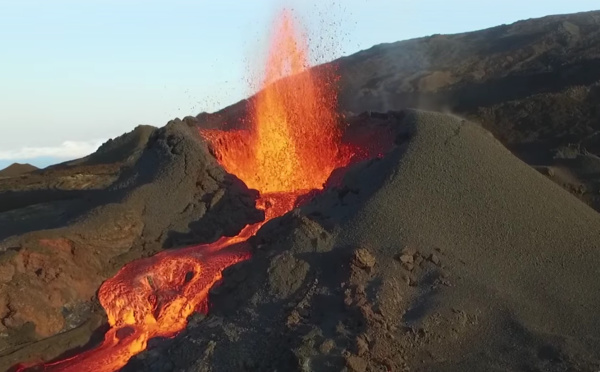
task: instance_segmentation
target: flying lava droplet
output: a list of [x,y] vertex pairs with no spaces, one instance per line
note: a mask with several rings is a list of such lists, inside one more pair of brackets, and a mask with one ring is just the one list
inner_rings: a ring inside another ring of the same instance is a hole
[[250,102],[250,127],[234,131],[200,130],[201,135],[213,149],[220,164],[229,172],[236,175],[250,187],[261,192],[256,206],[265,211],[265,221],[247,226],[236,236],[231,238],[223,237],[214,243],[162,252],[152,257],[134,261],[126,265],[113,277],[102,284],[98,294],[100,302],[107,313],[110,327],[102,345],[65,360],[39,365],[33,369],[47,371],[90,372],[111,372],[121,369],[130,358],[146,348],[148,340],[154,337],[172,337],[185,328],[189,316],[197,311],[206,313],[208,309],[208,291],[221,277],[222,269],[249,258],[248,239],[268,220],[282,215],[294,208],[299,197],[309,191],[322,188],[334,169],[348,165],[353,153],[341,143],[341,133],[337,111],[336,75],[331,68],[308,69],[308,49],[304,38],[298,31],[291,12],[283,11],[275,23],[262,89]]

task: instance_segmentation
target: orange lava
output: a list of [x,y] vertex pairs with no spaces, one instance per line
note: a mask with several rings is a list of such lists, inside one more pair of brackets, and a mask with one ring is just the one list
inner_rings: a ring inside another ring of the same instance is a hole
[[317,74],[307,69],[307,47],[303,37],[296,31],[291,12],[284,11],[278,19],[274,32],[262,90],[252,101],[250,127],[239,131],[201,130],[201,134],[211,145],[220,164],[261,194],[256,207],[265,210],[265,221],[247,226],[236,237],[223,237],[215,243],[162,252],[152,257],[138,260],[127,264],[112,278],[104,282],[99,291],[99,299],[107,314],[110,327],[102,344],[96,348],[62,361],[43,365],[44,371],[111,372],[122,368],[130,358],[146,348],[148,340],[154,337],[172,337],[185,328],[189,316],[197,311],[206,313],[208,309],[208,291],[221,278],[223,269],[249,257],[248,240],[265,222],[282,215],[294,208],[298,197],[312,190],[321,189],[334,169],[349,164],[351,152],[342,146],[336,111],[337,100],[335,76],[330,70]]
[[146,348],[148,340],[154,337],[171,337],[186,326],[188,317],[195,311],[207,312],[208,306],[207,299],[209,290],[221,277],[221,272],[225,268],[250,256],[243,242],[229,245],[226,249],[217,250],[211,245],[191,247],[175,251],[164,251],[152,257],[135,261],[125,266],[113,277],[103,283],[98,294],[100,302],[107,312],[110,328],[106,335],[103,343],[98,347],[65,360],[44,365],[44,371],[65,371],[82,372],[115,371],[124,366],[130,358]]
[[274,31],[261,92],[250,101],[252,118],[250,128],[237,131],[225,132],[217,130],[202,130],[202,134],[212,145],[219,161],[229,173],[234,174],[245,182],[247,186],[263,193],[283,192],[300,194],[308,190],[321,188],[333,170],[348,163],[351,153],[341,146],[341,134],[337,112],[336,76],[332,70],[323,67],[319,73],[306,69],[308,65],[307,47],[304,38],[296,29],[291,13],[284,10]]

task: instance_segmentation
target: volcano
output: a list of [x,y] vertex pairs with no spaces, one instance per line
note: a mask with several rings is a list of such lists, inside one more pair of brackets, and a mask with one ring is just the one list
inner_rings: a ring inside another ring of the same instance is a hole
[[309,69],[307,47],[290,12],[283,12],[275,26],[261,91],[246,101],[215,113],[173,120],[162,128],[143,126],[103,145],[95,154],[77,161],[0,179],[0,318],[0,369],[60,371],[221,371],[244,370],[454,371],[477,370],[544,371],[597,371],[600,367],[600,323],[596,315],[600,302],[597,268],[600,263],[600,217],[597,211],[598,178],[597,43],[600,27],[598,12],[548,17],[472,33],[424,38],[379,46],[328,64]]
[[[106,311],[110,328],[102,344],[96,348],[66,359],[33,367],[48,371],[116,371],[123,367],[131,357],[146,349],[149,339],[157,337],[172,337],[185,328],[189,316],[196,312],[206,313],[209,307],[208,290],[221,279],[221,272],[226,268],[251,256],[246,241],[257,232],[264,223],[288,212],[298,205],[299,197],[322,189],[334,170],[347,166],[355,155],[348,146],[342,146],[336,106],[335,75],[332,71],[318,74],[308,69],[307,47],[297,31],[291,12],[283,11],[275,28],[262,90],[255,99],[249,128],[239,131],[201,130],[200,134],[214,150],[217,159],[224,169],[240,178],[249,187],[260,192],[255,206],[264,212],[264,221],[248,225],[233,237],[222,237],[213,243],[163,253],[127,264],[114,276],[103,283],[98,292],[99,302]],[[21,371],[28,369],[25,365],[15,369]]]

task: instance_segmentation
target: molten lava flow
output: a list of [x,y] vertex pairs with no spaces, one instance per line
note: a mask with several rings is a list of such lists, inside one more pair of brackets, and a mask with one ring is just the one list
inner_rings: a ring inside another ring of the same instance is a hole
[[239,131],[201,130],[201,135],[209,142],[222,166],[261,193],[256,206],[266,212],[264,222],[246,226],[236,237],[224,237],[210,244],[163,252],[152,257],[132,262],[125,266],[112,278],[103,283],[99,291],[99,299],[107,314],[110,327],[101,346],[70,358],[43,366],[44,371],[112,372],[124,366],[130,358],[146,348],[148,340],[154,337],[172,337],[186,326],[187,318],[195,311],[206,312],[208,308],[208,291],[221,277],[222,269],[249,257],[246,240],[257,232],[266,221],[284,214],[294,208],[299,196],[315,189],[321,189],[334,169],[347,165],[352,153],[341,145],[341,133],[336,112],[337,98],[334,86],[336,82],[335,75],[325,68],[320,74],[307,69],[307,49],[303,38],[297,33],[290,12],[284,12],[279,19],[271,46],[262,90],[252,101],[250,127]]
[[62,361],[45,365],[44,371],[79,371],[83,372],[114,371],[124,366],[131,357],[144,350],[149,339],[155,337],[170,337],[185,327],[188,317],[195,311],[206,312],[208,308],[207,299],[209,289],[221,278],[221,273],[224,268],[249,257],[244,247],[234,245],[219,251],[211,251],[211,245],[191,247],[177,251],[165,251],[152,257],[135,261],[125,266],[112,278],[103,283],[98,294],[100,302],[107,312],[110,329],[106,334],[104,341],[99,347]]

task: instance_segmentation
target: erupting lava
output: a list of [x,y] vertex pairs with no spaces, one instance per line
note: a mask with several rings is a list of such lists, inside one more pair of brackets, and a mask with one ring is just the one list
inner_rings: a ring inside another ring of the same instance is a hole
[[304,191],[321,188],[334,169],[347,164],[351,154],[341,144],[341,134],[338,124],[337,106],[336,77],[332,70],[323,66],[319,73],[308,70],[307,47],[297,33],[290,13],[284,12],[275,31],[266,67],[265,78],[262,85],[265,89],[256,95],[250,109],[252,116],[249,128],[230,132],[203,130],[202,134],[212,145],[219,161],[229,173],[234,174],[246,183],[248,187],[259,190],[263,194],[282,192],[300,194]]
[[266,221],[284,214],[294,207],[299,196],[315,189],[322,189],[332,171],[349,163],[352,153],[341,145],[341,137],[336,110],[337,100],[334,75],[329,70],[319,74],[308,70],[307,48],[302,37],[297,33],[291,14],[285,11],[278,19],[270,49],[262,91],[252,100],[250,127],[235,131],[201,130],[201,135],[209,142],[222,166],[262,194],[256,205],[265,211],[264,222],[246,226],[237,237],[219,239],[216,243],[163,252],[152,257],[132,262],[124,267],[112,278],[103,283],[99,291],[99,299],[108,316],[110,328],[100,346],[68,359],[43,365],[44,371],[112,372],[124,366],[130,358],[145,349],[149,338],[174,336],[186,326],[187,318],[195,311],[208,312],[208,291],[221,277],[222,269],[249,257],[246,240],[255,233]]

